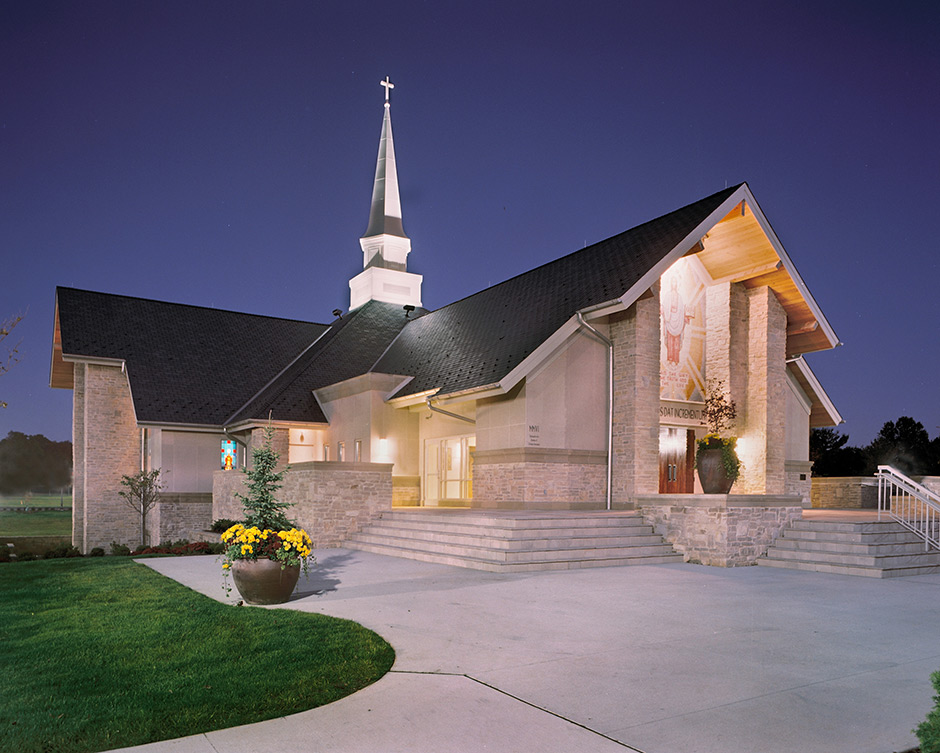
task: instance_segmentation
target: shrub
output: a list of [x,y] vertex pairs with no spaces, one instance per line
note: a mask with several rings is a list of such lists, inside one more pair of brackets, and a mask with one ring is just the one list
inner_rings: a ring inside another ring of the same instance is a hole
[[0,562],[10,562],[12,557],[9,547],[3,546],[0,549]]
[[91,549],[91,550],[88,556],[93,557],[99,557],[104,556],[105,553],[103,548],[99,547],[95,547]]
[[128,556],[131,554],[130,549],[126,545],[122,544],[112,541],[110,545],[111,554],[117,556]]
[[222,518],[224,519],[219,519],[213,522],[210,527],[210,531],[221,534],[239,522],[238,521]]
[[72,557],[83,557],[82,553],[76,548],[69,544],[63,544],[55,548],[46,552],[43,556],[44,559],[50,559]]
[[185,540],[181,540],[176,542],[164,542],[157,546],[153,546],[144,548],[138,548],[133,554],[138,555],[159,554],[170,555],[216,554],[222,553],[224,546],[220,541],[218,544],[211,544],[205,541],[189,543]]
[[35,554],[30,552],[26,552],[17,556],[17,562],[26,562],[36,560],[40,558]]
[[937,694],[934,698],[934,708],[928,712],[926,719],[914,731],[920,742],[921,753],[940,753],[940,671],[931,674],[931,681]]

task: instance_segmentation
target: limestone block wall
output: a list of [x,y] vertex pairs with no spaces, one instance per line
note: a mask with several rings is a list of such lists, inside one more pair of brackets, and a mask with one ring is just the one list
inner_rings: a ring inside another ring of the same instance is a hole
[[395,506],[418,506],[420,503],[420,476],[392,476],[392,504]]
[[786,487],[785,471],[787,382],[786,375],[786,314],[772,290],[765,286],[748,291],[748,382],[745,431],[742,435],[741,458],[744,466],[741,477],[742,490],[746,493],[783,494]]
[[[392,508],[392,464],[337,462],[302,463],[292,466],[285,476],[278,498],[294,505],[286,515],[307,531],[317,548],[339,547],[350,535],[358,531],[383,511]],[[242,519],[243,515],[241,503],[234,496],[235,491],[245,494],[245,475],[236,471],[216,471],[213,478],[212,518]]]
[[748,361],[748,302],[745,288],[739,283],[723,283],[707,287],[706,292],[706,376],[709,381],[722,382],[737,406],[736,427],[745,427],[747,418],[747,371],[740,366]]
[[119,495],[121,475],[132,475],[140,470],[140,432],[138,428],[127,377],[120,367],[87,364],[80,367],[85,371],[82,388],[73,395],[76,412],[81,411],[79,442],[82,448],[75,454],[82,460],[80,505],[72,512],[81,516],[81,538],[73,544],[85,553],[97,545],[107,550],[111,541],[132,545],[140,543],[139,514],[127,506]]
[[171,492],[160,494],[158,501],[150,515],[148,523],[149,542],[152,546],[165,541],[185,539],[191,542],[198,541],[216,541],[216,535],[208,532],[212,519],[212,493],[183,493]]
[[614,504],[628,504],[635,494],[653,494],[658,490],[659,478],[660,314],[659,283],[651,289],[651,295],[638,301],[625,312],[610,317],[609,336],[613,343],[614,385],[611,498]]
[[861,476],[859,477],[815,477],[811,479],[811,507],[816,508],[861,509],[877,509],[877,485],[873,476]]
[[750,495],[659,495],[638,497],[637,507],[644,519],[689,562],[722,567],[754,565],[787,525],[803,516],[798,498],[784,496]]
[[923,477],[917,477],[914,479],[923,486],[934,493],[940,495],[940,477],[936,476],[927,476]]
[[86,365],[81,363],[75,363],[73,369],[73,404],[72,443],[73,465],[72,506],[72,545],[84,551],[84,528],[85,506],[84,494],[85,486],[84,471],[85,453],[84,422],[85,387]]
[[606,453],[586,451],[581,452],[530,448],[503,451],[477,451],[474,455],[473,506],[485,508],[530,509],[599,509],[606,505]]
[[[273,450],[279,455],[279,465],[286,465],[289,457],[290,446],[289,429],[283,428],[276,428],[273,432],[271,445]],[[251,451],[256,448],[264,446],[265,440],[265,428],[256,428],[251,429],[250,437],[248,441],[249,449],[247,459],[248,466],[252,466],[252,456]],[[239,448],[241,452],[245,448]]]
[[786,481],[785,494],[801,497],[803,509],[811,507],[811,497],[813,480],[811,474],[813,462],[788,460],[785,464]]

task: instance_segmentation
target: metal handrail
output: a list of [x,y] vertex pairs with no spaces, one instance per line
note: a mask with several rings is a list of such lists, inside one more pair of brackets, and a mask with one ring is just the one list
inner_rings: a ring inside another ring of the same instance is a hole
[[890,466],[879,465],[876,476],[878,480],[878,519],[884,513],[893,520],[914,533],[925,542],[925,549],[940,549],[940,496]]

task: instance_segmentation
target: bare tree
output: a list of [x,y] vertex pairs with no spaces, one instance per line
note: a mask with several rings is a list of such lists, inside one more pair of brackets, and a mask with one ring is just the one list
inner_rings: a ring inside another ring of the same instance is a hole
[[118,492],[125,503],[140,515],[140,546],[146,546],[146,515],[157,502],[159,492],[163,485],[160,479],[161,469],[155,469],[150,471],[140,471],[132,475],[123,475],[120,483],[127,488]]
[[[17,315],[0,322],[0,342],[10,335],[11,332],[22,319],[23,315]],[[18,361],[17,355],[19,343],[7,349],[7,354],[5,359],[0,361],[0,374],[6,373],[12,365]],[[6,408],[8,404],[0,399],[0,408]]]

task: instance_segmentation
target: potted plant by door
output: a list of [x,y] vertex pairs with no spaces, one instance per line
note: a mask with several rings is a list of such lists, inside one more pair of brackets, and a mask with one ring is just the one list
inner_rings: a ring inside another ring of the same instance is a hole
[[710,382],[703,412],[707,430],[706,436],[697,442],[696,465],[703,492],[707,494],[727,494],[740,474],[741,464],[736,452],[736,437],[722,437],[721,433],[736,416],[736,403],[727,396],[722,381]]
[[278,501],[274,493],[281,487],[284,471],[277,471],[278,454],[272,448],[273,429],[267,428],[264,443],[252,451],[252,469],[242,469],[247,477],[247,495],[235,494],[242,502],[245,513],[245,522],[232,525],[220,536],[224,545],[223,566],[226,575],[231,571],[237,590],[246,604],[276,604],[286,602],[295,588],[301,569],[306,573],[314,559],[311,553],[312,543],[306,532],[295,527],[283,513],[292,504]]

